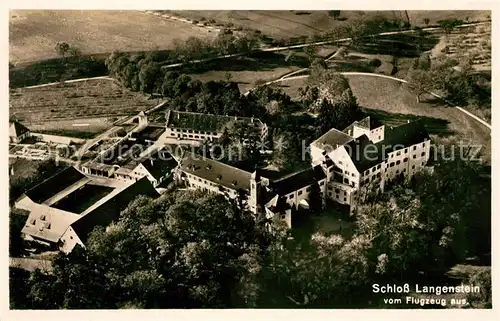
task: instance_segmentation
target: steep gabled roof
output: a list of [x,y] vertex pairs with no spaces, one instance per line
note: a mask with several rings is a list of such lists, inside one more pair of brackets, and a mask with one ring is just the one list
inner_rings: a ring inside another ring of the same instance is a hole
[[386,127],[384,135],[384,143],[387,145],[401,145],[405,148],[407,147],[430,139],[429,135],[421,119],[416,121],[407,123],[394,128],[388,128]]
[[9,136],[12,137],[18,137],[29,131],[29,129],[17,121],[14,121],[9,123]]
[[146,159],[141,162],[141,163],[146,169],[155,179],[159,179],[172,171],[178,164],[171,154],[167,152],[162,152],[161,154],[157,151],[150,156]]
[[31,204],[31,211],[25,224],[21,232],[40,239],[51,242],[56,243],[64,233],[70,224],[77,220],[80,216],[77,214],[46,206],[37,204]]
[[359,172],[363,172],[386,159],[389,153],[399,149],[403,149],[430,139],[427,131],[421,121],[415,121],[393,128],[385,127],[384,140],[375,144],[371,142],[367,136],[363,135],[345,145],[346,150],[350,156],[354,164]]
[[358,126],[366,128],[370,130],[372,130],[379,127],[383,125],[383,124],[376,119],[369,116],[368,116],[358,122],[354,122],[357,123]]
[[344,146],[352,161],[356,168],[359,172],[363,172],[367,169],[381,162],[383,158],[382,150],[379,145],[372,143],[366,135],[362,135],[348,143]]
[[82,242],[85,242],[92,230],[97,226],[106,226],[119,219],[120,212],[124,210],[133,199],[140,195],[143,195],[155,198],[159,196],[159,194],[151,184],[149,180],[145,177],[138,181],[123,190],[118,194],[108,200],[103,204],[98,207],[74,222],[71,226]]
[[273,192],[277,193],[282,196],[318,182],[318,181],[326,178],[326,174],[321,167],[321,165],[317,165],[307,169],[293,174],[279,180],[271,183],[271,188]]

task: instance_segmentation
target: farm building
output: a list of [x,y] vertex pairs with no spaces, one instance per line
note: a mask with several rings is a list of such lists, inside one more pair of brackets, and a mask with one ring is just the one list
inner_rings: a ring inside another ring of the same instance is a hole
[[140,195],[155,197],[160,196],[148,179],[144,178],[138,181],[121,182],[122,181],[91,177],[83,174],[73,167],[69,167],[24,193],[15,203],[15,207],[30,212],[22,232],[26,239],[36,241],[55,249],[59,249],[67,253],[71,252],[76,244],[84,245],[89,233],[97,226],[106,226],[118,219],[119,213],[136,197]]
[[9,123],[9,142],[12,143],[19,143],[23,141],[25,139],[31,136],[31,133],[29,129],[17,121],[14,121]]

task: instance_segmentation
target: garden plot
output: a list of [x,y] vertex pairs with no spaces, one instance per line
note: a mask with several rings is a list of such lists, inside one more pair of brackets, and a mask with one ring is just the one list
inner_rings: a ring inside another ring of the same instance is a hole
[[491,23],[473,26],[457,29],[448,35],[441,35],[440,42],[435,46],[431,52],[433,58],[444,54],[449,58],[457,60],[462,57],[473,57],[473,66],[476,71],[491,71]]
[[112,80],[98,79],[81,82],[61,84],[35,88],[21,88],[10,91],[10,115],[22,122],[33,131],[39,131],[62,135],[66,132],[93,133],[99,132],[107,128],[115,121],[122,117],[134,114],[152,107],[154,103],[141,95],[124,88]]

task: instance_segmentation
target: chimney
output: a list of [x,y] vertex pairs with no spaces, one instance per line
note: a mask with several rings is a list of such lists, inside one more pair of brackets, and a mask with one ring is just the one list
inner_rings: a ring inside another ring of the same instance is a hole
[[407,123],[410,123],[410,120],[408,118]]
[[154,164],[153,160],[154,159],[150,158],[150,163],[152,167]]
[[180,117],[180,114],[178,112],[177,114],[177,118],[179,121]]
[[251,117],[251,123],[254,123],[254,117]]

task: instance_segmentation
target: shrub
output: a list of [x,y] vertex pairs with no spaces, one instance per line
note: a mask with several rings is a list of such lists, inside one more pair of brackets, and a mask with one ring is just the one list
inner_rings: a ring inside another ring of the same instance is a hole
[[201,21],[205,21],[207,19],[205,17],[201,17],[200,20]]
[[214,24],[217,22],[213,19],[212,19],[208,21],[210,22],[208,23]]
[[193,24],[197,24],[200,22],[197,20],[193,20],[192,22]]
[[374,58],[369,61],[370,66],[376,67],[380,67],[382,63],[380,59],[376,58]]
[[254,82],[255,86],[260,86],[266,83],[266,81],[262,79],[258,79]]

